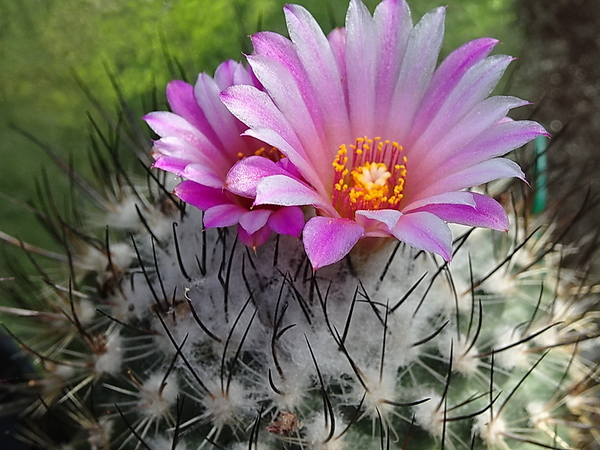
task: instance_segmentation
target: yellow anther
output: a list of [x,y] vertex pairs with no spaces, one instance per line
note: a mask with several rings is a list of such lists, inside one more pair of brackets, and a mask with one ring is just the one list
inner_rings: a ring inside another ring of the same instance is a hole
[[397,209],[403,197],[402,193],[406,174],[406,157],[400,154],[402,148],[397,142],[383,141],[378,137],[370,140],[367,136],[356,139],[355,145],[341,145],[332,164],[334,169],[333,198],[334,205],[343,217],[353,218],[356,210]]

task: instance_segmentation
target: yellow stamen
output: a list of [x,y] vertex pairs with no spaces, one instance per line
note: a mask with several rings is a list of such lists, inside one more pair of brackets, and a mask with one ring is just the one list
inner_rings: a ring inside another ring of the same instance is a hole
[[285,158],[285,155],[280,152],[276,147],[264,148],[266,147],[262,147],[256,150],[255,150],[253,155],[246,155],[241,152],[236,153],[239,160],[243,159],[249,156],[261,156],[271,160],[275,162]]
[[355,145],[341,145],[333,162],[335,174],[334,178],[333,203],[343,217],[353,217],[356,210],[398,209],[403,196],[403,192],[406,174],[406,157],[401,154],[402,148],[398,143],[387,140],[383,141],[378,137],[371,139],[366,137],[357,139]]

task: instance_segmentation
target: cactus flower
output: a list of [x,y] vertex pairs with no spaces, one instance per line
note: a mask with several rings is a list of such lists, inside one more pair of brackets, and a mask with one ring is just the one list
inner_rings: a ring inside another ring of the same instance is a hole
[[227,87],[237,84],[244,84],[259,89],[260,85],[250,70],[233,61],[226,61],[217,68],[214,79],[204,73],[200,74],[195,87],[177,79],[167,85],[167,96],[172,112],[151,112],[143,118],[160,137],[153,146],[154,167],[169,171],[185,179],[177,185],[174,192],[178,197],[205,212],[204,225],[208,228],[229,226],[238,224],[238,236],[246,245],[254,247],[263,243],[274,231],[280,234],[299,236],[304,224],[303,211],[298,207],[261,206],[252,208],[252,199],[233,194],[224,187],[227,172],[237,161],[251,155],[271,164],[271,169],[293,176],[285,170],[288,162],[278,151],[253,138],[239,136],[247,128],[234,117],[220,102],[219,93]]
[[220,96],[231,112],[250,128],[244,133],[276,148],[295,165],[301,177],[281,173],[278,168],[250,156],[236,163],[227,176],[227,188],[241,196],[254,197],[254,205],[300,206],[312,205],[318,214],[308,220],[303,231],[303,244],[314,269],[337,262],[347,254],[362,237],[392,237],[419,249],[435,252],[450,261],[452,236],[447,222],[503,230],[509,225],[505,211],[493,198],[464,190],[505,176],[525,179],[519,165],[501,156],[547,132],[535,121],[514,121],[506,116],[509,110],[527,103],[511,96],[489,96],[513,58],[503,55],[488,56],[498,41],[488,38],[473,40],[454,51],[436,68],[444,30],[445,7],[430,11],[414,27],[405,0],[383,0],[372,15],[360,0],[351,0],[344,27],[325,35],[309,12],[299,5],[287,5],[285,11],[290,39],[268,31],[253,35],[254,53],[247,59],[262,88],[246,84],[229,87]]

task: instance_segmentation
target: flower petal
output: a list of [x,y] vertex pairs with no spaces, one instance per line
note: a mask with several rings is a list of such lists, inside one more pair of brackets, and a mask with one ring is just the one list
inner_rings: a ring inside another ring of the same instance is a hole
[[411,246],[421,250],[430,251],[443,257],[445,261],[450,261],[452,257],[452,236],[450,230],[444,221],[432,213],[420,211],[402,215],[398,221],[392,232],[395,237]]
[[266,225],[273,211],[269,209],[259,208],[247,211],[239,218],[239,225],[250,235],[256,232],[260,229]]
[[392,98],[390,94],[394,89],[401,67],[401,62],[405,53],[409,37],[413,27],[410,11],[407,3],[403,0],[384,0],[376,7],[373,17],[378,38],[377,59],[378,63],[376,93],[377,97],[375,115],[375,124],[385,124],[389,120],[390,106]]
[[[290,123],[303,148],[319,148],[326,145],[325,137],[321,126],[317,126],[294,75],[280,63],[261,56],[248,56],[248,60],[258,78],[268,90],[269,95]],[[313,168],[319,173],[319,177],[323,179],[327,177],[326,172],[331,162],[329,155],[325,152],[313,152],[307,154]],[[322,121],[318,119],[317,123],[321,125]]]
[[285,206],[298,206],[311,205],[323,210],[332,215],[336,216],[337,212],[333,209],[329,202],[304,183],[285,175],[274,175],[262,179],[257,186],[256,197],[254,204],[259,205],[267,204]]
[[460,157],[456,156],[447,159],[444,163],[444,165],[448,171],[464,168],[495,157],[504,155],[510,151],[520,147],[526,143],[541,135],[549,136],[542,126],[536,122],[525,120],[519,121],[507,121],[498,123],[462,148],[460,150]]
[[227,189],[237,195],[249,198],[256,198],[256,187],[260,180],[268,176],[275,175],[285,174],[284,170],[274,162],[266,158],[258,156],[252,156],[243,159],[234,165],[228,172],[225,185]]
[[152,168],[156,168],[171,172],[178,176],[185,168],[189,163],[188,159],[183,159],[165,156],[162,156],[157,153],[152,154],[156,159],[152,165]]
[[495,200],[487,196],[476,193],[468,193],[472,196],[475,203],[475,208],[467,205],[451,204],[431,204],[415,210],[416,212],[421,211],[425,211],[434,214],[438,217],[448,222],[471,226],[484,227],[507,232],[509,224],[508,217],[503,207]]
[[411,212],[426,205],[435,204],[452,204],[465,205],[471,207],[475,207],[475,203],[472,198],[469,192],[447,192],[424,198],[410,203],[402,208],[402,212],[405,213]]
[[334,263],[339,261],[348,254],[364,233],[364,228],[351,219],[320,217],[313,217],[306,224],[303,231],[303,240],[306,252],[314,270]]
[[211,168],[201,164],[189,164],[178,174],[187,179],[203,185],[222,190],[224,182],[222,178],[214,172]]
[[[414,144],[416,148],[429,149],[437,142],[472,109],[485,98],[489,95],[513,58],[505,55],[495,55],[478,62],[466,72],[455,88],[448,94],[443,103],[433,116],[424,116],[422,120],[427,125],[423,131],[414,126],[406,144]],[[410,159],[410,151],[406,154]],[[426,150],[421,153],[426,154]]]
[[480,185],[498,179],[515,177],[525,181],[525,175],[518,164],[506,158],[494,158],[496,159],[487,160],[456,173],[450,175],[432,184],[420,193],[419,197],[423,198],[437,195],[445,192],[458,191],[463,189]]
[[194,95],[194,87],[184,81],[178,80],[173,80],[166,86],[166,94],[170,107],[174,114],[182,117],[199,130],[213,142],[218,142],[217,137],[214,131],[210,126],[205,114],[198,104]]
[[210,187],[204,186],[193,181],[186,180],[177,185],[174,190],[174,194],[185,202],[194,206],[203,211],[218,205],[231,203],[231,201],[223,190]]
[[482,38],[467,43],[455,50],[443,61],[435,72],[433,76],[430,84],[412,128],[412,133],[423,133],[449,96],[453,89],[456,88],[463,77],[467,76],[466,72],[476,63],[487,56],[498,42],[497,40],[488,38]]
[[311,164],[297,135],[288,120],[276,106],[271,98],[265,93],[249,86],[234,86],[221,93],[221,99],[230,111],[250,128],[245,134],[263,141],[277,148],[290,159],[307,180],[318,188],[324,189],[322,183]]
[[380,225],[378,228],[382,229],[381,224],[388,234],[391,234],[391,230],[394,228],[402,214],[400,211],[386,209],[388,210],[359,210],[355,212],[357,222],[366,229],[368,233],[373,230],[369,229],[373,226],[372,222],[376,222]]
[[[339,146],[349,135],[348,113],[339,73],[333,52],[326,37],[313,17],[306,9],[298,5],[287,5],[284,9],[289,35],[296,47],[296,51],[313,89],[323,117],[327,119],[330,144],[335,142]],[[337,145],[325,150],[330,152],[328,160],[332,161],[337,151]]]
[[[458,164],[460,168],[468,167],[469,164],[460,163],[464,159],[452,156],[462,154],[463,149],[470,148],[472,142],[475,143],[492,130],[498,122],[504,119],[509,110],[527,104],[526,101],[514,97],[504,96],[496,96],[485,99],[481,102],[455,126],[450,128],[444,136],[428,150],[416,145],[412,152],[425,154],[411,164],[411,175],[414,173],[418,186],[430,184],[430,180],[436,180],[443,176],[442,172],[451,173],[457,170],[454,166]],[[516,147],[507,149],[504,153],[494,155],[500,156]],[[410,187],[415,187],[413,182]]]
[[366,6],[358,0],[351,0],[346,19],[346,39],[345,66],[352,69],[347,71],[348,95],[350,119],[352,126],[352,134],[357,137],[364,135],[371,135],[376,132],[373,128],[375,116],[376,89],[377,49],[377,38],[372,18]]
[[168,112],[159,111],[149,113],[143,118],[153,131],[159,135],[161,139],[155,142],[154,148],[160,153],[169,153],[173,156],[189,159],[192,162],[206,162],[224,173],[231,164],[227,157],[202,133],[185,119],[175,114]]
[[198,76],[194,89],[194,95],[203,111],[210,111],[207,117],[211,130],[216,130],[215,139],[217,139],[217,144],[220,148],[229,149],[234,148],[239,151],[235,154],[230,154],[233,162],[240,151],[246,147],[240,135],[246,128],[230,113],[220,100],[219,95],[221,91],[215,80],[206,74],[202,73]]
[[220,204],[206,210],[204,216],[204,226],[207,228],[220,227],[226,227],[238,224],[240,219],[249,210],[234,204]]
[[267,225],[261,228],[254,233],[250,234],[242,227],[238,225],[238,237],[241,242],[248,247],[255,248],[265,243],[271,235],[272,233],[271,229]]
[[399,142],[405,142],[416,112],[433,74],[438,57],[443,37],[444,27],[445,8],[440,7],[424,15],[412,30],[402,62],[401,67],[392,96],[390,116],[393,120],[387,119],[386,136],[391,136]]
[[297,238],[300,236],[305,223],[304,214],[301,208],[293,206],[295,207],[282,207],[275,211],[270,217],[268,223],[269,226],[275,233],[293,236]]

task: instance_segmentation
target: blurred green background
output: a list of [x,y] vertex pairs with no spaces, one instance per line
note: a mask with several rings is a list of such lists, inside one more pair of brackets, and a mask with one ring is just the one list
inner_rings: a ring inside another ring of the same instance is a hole
[[[44,248],[55,248],[32,215],[6,197],[27,201],[36,197],[35,182],[44,170],[57,193],[58,206],[68,184],[65,178],[41,149],[13,129],[11,123],[35,136],[66,158],[71,156],[78,171],[88,175],[89,121],[86,114],[95,108],[76,82],[76,76],[82,80],[93,95],[110,113],[117,110],[117,98],[106,71],[112,72],[134,115],[141,116],[145,111],[141,100],[156,88],[161,99],[165,85],[171,77],[164,51],[178,61],[192,82],[200,71],[212,73],[218,63],[229,58],[242,59],[241,51],[250,51],[248,35],[262,28],[285,33],[282,0],[0,0],[0,164],[0,192],[6,196],[0,199],[0,230]],[[493,36],[503,41],[496,51],[516,55],[521,51],[521,35],[516,23],[513,0],[409,0],[415,22],[425,12],[441,4],[448,4],[444,54],[466,41],[483,36]],[[326,31],[343,24],[347,0],[300,0],[315,16]],[[0,278],[9,275],[4,264],[0,260]],[[366,1],[372,11],[378,1]]]

